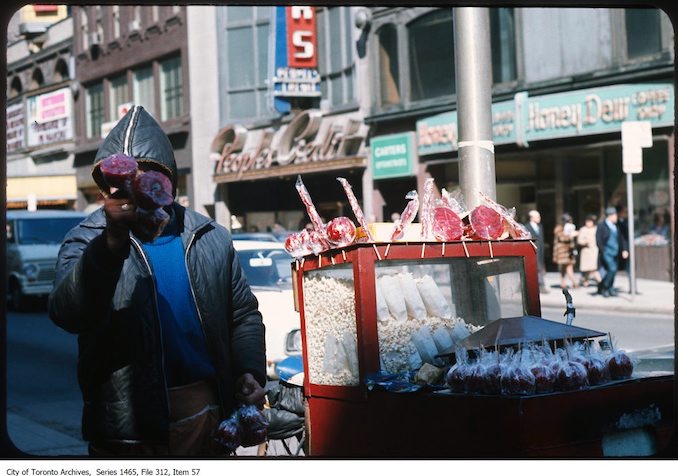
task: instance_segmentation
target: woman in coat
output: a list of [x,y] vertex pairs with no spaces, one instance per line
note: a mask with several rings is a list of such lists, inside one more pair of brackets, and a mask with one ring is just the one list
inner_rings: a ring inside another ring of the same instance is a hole
[[585,222],[585,226],[580,229],[577,238],[577,244],[581,247],[580,252],[580,258],[579,269],[582,274],[582,286],[588,286],[591,279],[598,285],[601,279],[598,270],[598,257],[599,251],[596,242],[596,230],[597,232],[596,217],[593,215],[587,215]]
[[569,278],[573,288],[579,287],[574,275],[574,267],[576,263],[575,247],[577,232],[572,222],[572,218],[569,214],[565,213],[562,218],[562,223],[557,225],[554,229],[553,262],[558,265],[558,269],[560,273],[561,279],[560,287],[563,289],[567,288],[566,277]]

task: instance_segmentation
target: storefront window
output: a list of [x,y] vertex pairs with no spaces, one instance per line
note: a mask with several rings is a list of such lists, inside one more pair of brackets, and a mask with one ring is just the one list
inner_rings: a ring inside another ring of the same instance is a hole
[[160,87],[161,89],[161,118],[163,121],[182,115],[182,82],[181,57],[175,57],[161,63]]
[[155,113],[155,96],[153,70],[152,65],[144,68],[136,70],[133,74],[134,80],[133,84],[134,94],[134,100],[135,104],[143,106],[149,114],[154,115]]
[[660,14],[659,10],[653,9],[625,9],[625,18],[627,41],[627,55],[629,59],[633,59],[645,56],[656,54],[661,52],[661,33]]
[[101,132],[101,125],[104,120],[104,102],[103,85],[102,83],[98,83],[87,88],[86,93],[87,134],[88,138],[98,137]]
[[493,79],[494,83],[500,83],[513,81],[517,78],[516,67],[515,35],[514,12],[513,8],[495,8],[497,9],[490,9]]
[[110,80],[110,87],[109,94],[110,98],[109,107],[109,119],[114,120],[118,119],[118,106],[125,103],[129,102],[128,86],[126,73]]
[[351,38],[352,26],[349,7],[328,7],[317,9],[317,31],[318,67],[321,78],[321,90],[323,94],[323,98],[329,100],[331,106],[336,106],[353,102],[353,70],[354,70]]
[[398,55],[398,44],[397,31],[395,25],[386,25],[378,31],[379,49],[380,94],[382,105],[386,105],[399,103],[401,99],[400,92],[400,81]]
[[454,94],[456,90],[454,66],[454,38],[452,9],[446,8],[425,15],[412,22],[408,27],[411,101],[415,101]]

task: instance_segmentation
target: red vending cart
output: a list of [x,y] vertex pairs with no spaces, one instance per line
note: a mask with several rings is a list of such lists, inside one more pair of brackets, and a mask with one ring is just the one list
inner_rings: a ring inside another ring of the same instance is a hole
[[[321,457],[393,457],[474,458],[497,457],[595,457],[631,454],[635,451],[660,452],[670,442],[674,426],[673,373],[647,375],[636,372],[629,378],[572,390],[529,395],[513,395],[454,392],[442,386],[422,386],[416,391],[388,391],[368,380],[374,374],[396,374],[420,369],[424,366],[448,370],[450,362],[441,357],[441,348],[452,342],[469,342],[469,337],[500,320],[524,316],[541,316],[535,247],[529,240],[356,244],[310,256],[293,264],[297,306],[301,314],[306,407],[307,455]],[[418,292],[420,300],[408,299]]]

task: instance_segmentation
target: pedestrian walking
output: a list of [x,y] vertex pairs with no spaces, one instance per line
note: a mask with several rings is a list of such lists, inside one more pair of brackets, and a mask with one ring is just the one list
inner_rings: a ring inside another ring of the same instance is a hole
[[577,237],[577,244],[580,248],[579,257],[579,270],[582,276],[581,285],[587,288],[592,280],[598,285],[601,279],[598,269],[598,257],[599,251],[596,242],[596,230],[597,232],[596,218],[593,214],[586,217],[584,227],[580,228]]
[[574,271],[574,267],[576,263],[576,241],[577,231],[570,214],[566,213],[562,216],[561,222],[554,227],[553,263],[557,264],[561,279],[560,286],[563,290],[567,288],[567,279],[569,279],[573,288],[577,288],[579,286],[575,278]]
[[109,190],[99,166],[109,155],[123,153],[136,159],[140,170],[156,170],[169,177],[176,197],[177,168],[171,143],[156,121],[140,106],[134,106],[110,132],[96,154],[92,175],[105,197],[103,206],[68,233],[59,252],[54,289],[49,298],[49,317],[60,327],[79,336],[78,378],[84,402],[82,431],[92,457],[209,456],[228,454],[213,438],[221,420],[227,418],[238,403],[264,406],[266,376],[264,328],[258,304],[244,277],[228,231],[210,219],[175,202],[163,208],[171,217],[162,234],[153,240],[140,231],[135,201],[122,190]]
[[608,207],[605,211],[606,218],[597,225],[596,240],[599,250],[599,265],[603,273],[602,279],[599,284],[597,294],[602,295],[604,297],[616,296],[617,292],[614,286],[615,277],[620,266],[620,262],[628,257],[628,245],[624,234],[619,228],[617,224],[618,219],[617,210],[613,207]]
[[531,238],[535,241],[537,252],[538,278],[540,292],[544,293],[548,293],[549,291],[545,284],[545,270],[544,247],[544,233],[543,226],[541,223],[541,214],[536,210],[530,210],[528,214],[529,222],[525,225],[531,235]]

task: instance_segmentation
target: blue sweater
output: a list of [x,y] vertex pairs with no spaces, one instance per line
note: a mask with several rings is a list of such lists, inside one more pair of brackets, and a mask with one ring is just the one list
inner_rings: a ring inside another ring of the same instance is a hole
[[142,243],[144,249],[149,258],[154,272],[158,302],[158,309],[162,335],[165,369],[168,387],[172,387],[184,385],[215,376],[215,369],[208,356],[205,338],[191,292],[184,256],[185,251],[177,230],[166,229],[164,233],[151,243]]

